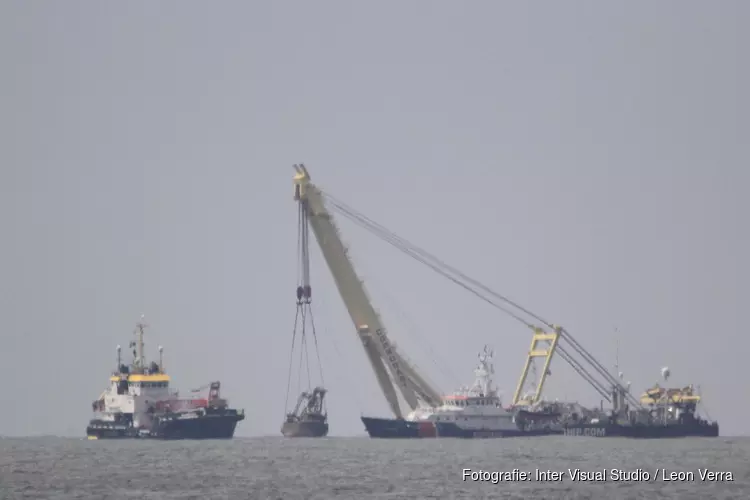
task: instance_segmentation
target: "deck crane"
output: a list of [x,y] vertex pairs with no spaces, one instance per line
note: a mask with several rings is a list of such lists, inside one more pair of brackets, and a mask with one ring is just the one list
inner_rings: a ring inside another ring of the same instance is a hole
[[[327,259],[331,268],[351,266],[345,257],[345,251],[326,207],[356,224],[496,308],[533,330],[532,345],[514,397],[514,404],[521,406],[539,402],[552,359],[555,353],[565,361],[608,402],[620,407],[626,403],[635,409],[641,407],[640,401],[630,394],[629,388],[614,376],[592,355],[583,347],[567,329],[551,323],[545,319],[450,266],[431,254],[402,238],[323,191],[309,184],[309,176],[303,167],[297,167],[298,175],[295,179],[299,191],[303,185],[307,188],[307,195],[320,213],[325,213],[325,223],[318,222],[326,245],[336,247],[340,255],[335,255],[329,249]],[[543,372],[534,394],[527,398],[522,398],[522,392],[533,358],[545,357]],[[540,343],[547,343],[547,349],[538,349]],[[369,304],[366,299],[349,300]]]
[[415,410],[421,402],[429,406],[439,405],[442,395],[425,380],[398,350],[395,344],[390,341],[387,331],[379,315],[372,304],[362,281],[357,274],[331,214],[326,207],[321,190],[311,182],[310,175],[303,164],[293,165],[296,172],[294,179],[295,190],[294,197],[308,216],[311,227],[343,301],[348,311],[379,384],[396,418],[404,418],[398,396],[397,389],[411,410]]

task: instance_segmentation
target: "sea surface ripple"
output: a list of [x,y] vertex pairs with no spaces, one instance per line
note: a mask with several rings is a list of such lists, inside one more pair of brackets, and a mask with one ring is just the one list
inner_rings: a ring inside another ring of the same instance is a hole
[[[474,499],[656,499],[750,499],[750,438],[636,440],[572,437],[465,440],[442,439],[384,440],[333,437],[320,439],[238,438],[228,441],[88,441],[84,439],[43,437],[35,438],[0,438],[0,499],[285,499]],[[694,471],[695,481],[577,482],[567,478],[567,469],[580,469],[587,472],[614,468],[629,471],[641,469],[653,475],[656,468],[679,472]],[[561,481],[521,481],[481,482],[461,480],[463,468],[488,471],[541,470],[565,471],[566,475]],[[702,468],[733,473],[734,481],[702,482],[697,471]]]

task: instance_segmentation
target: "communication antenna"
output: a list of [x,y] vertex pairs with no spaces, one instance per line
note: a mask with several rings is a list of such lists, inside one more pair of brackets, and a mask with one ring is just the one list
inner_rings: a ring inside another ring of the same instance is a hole
[[617,327],[614,327],[615,345],[615,372],[619,374],[619,331]]

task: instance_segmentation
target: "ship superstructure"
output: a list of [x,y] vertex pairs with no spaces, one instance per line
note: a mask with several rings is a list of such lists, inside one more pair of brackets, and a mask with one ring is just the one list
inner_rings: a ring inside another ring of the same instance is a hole
[[144,352],[144,332],[145,324],[142,320],[136,325],[135,338],[128,346],[133,349],[133,360],[129,365],[122,362],[121,347],[117,346],[117,367],[110,377],[108,388],[91,404],[94,415],[87,428],[87,436],[91,439],[116,438],[135,438],[144,437],[168,439],[232,438],[238,422],[244,419],[244,412],[229,408],[227,401],[220,397],[220,382],[213,382],[195,393],[208,389],[207,397],[180,398],[179,392],[170,387],[170,377],[164,369],[163,348],[159,345],[159,362],[147,363]]

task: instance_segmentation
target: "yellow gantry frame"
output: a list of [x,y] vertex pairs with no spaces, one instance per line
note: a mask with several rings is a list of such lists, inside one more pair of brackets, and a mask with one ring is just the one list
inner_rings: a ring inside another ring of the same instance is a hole
[[[513,406],[522,405],[530,405],[538,402],[542,394],[543,386],[547,376],[552,358],[558,343],[559,338],[562,330],[560,326],[554,326],[553,331],[549,333],[539,328],[534,328],[534,333],[532,338],[531,345],[518,385],[513,398]],[[545,357],[544,367],[534,395],[529,399],[521,400],[523,388],[528,376],[529,371],[535,358]],[[539,346],[539,342],[547,342],[546,346]]]

